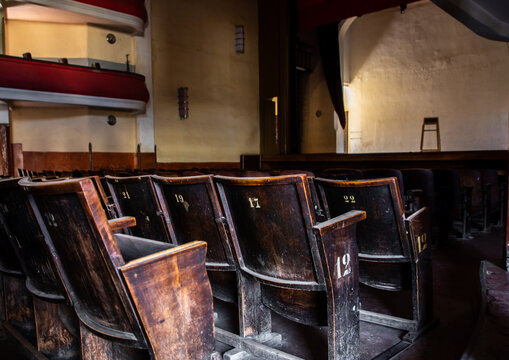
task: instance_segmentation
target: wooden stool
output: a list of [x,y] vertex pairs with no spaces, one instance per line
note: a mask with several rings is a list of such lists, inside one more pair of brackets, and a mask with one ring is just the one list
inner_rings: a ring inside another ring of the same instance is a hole
[[[424,118],[422,127],[421,136],[420,150],[423,151],[440,151],[441,149],[440,141],[439,118],[437,117],[431,117],[429,118]],[[424,133],[426,132],[430,132],[432,131],[436,133],[436,149],[423,149],[424,139]]]

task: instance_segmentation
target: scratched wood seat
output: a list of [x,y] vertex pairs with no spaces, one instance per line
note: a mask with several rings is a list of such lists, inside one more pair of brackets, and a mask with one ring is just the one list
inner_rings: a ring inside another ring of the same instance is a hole
[[[32,299],[29,292],[25,289],[25,274],[14,252],[14,248],[9,239],[9,235],[6,229],[4,220],[0,213],[0,273],[2,282],[1,284],[3,296],[3,304],[2,325],[16,340],[27,341],[34,344],[36,340],[33,307]],[[0,202],[0,212],[4,212],[8,209]],[[10,180],[0,180],[0,186],[4,183]]]
[[136,226],[129,229],[130,233],[135,236],[143,237],[164,242],[171,242],[171,238],[167,228],[163,214],[157,201],[150,176],[140,176],[116,177],[107,175],[105,178],[117,211],[118,216],[132,216],[136,218]]
[[404,340],[414,341],[433,321],[433,308],[431,252],[428,242],[430,235],[429,212],[425,206],[406,219],[397,181],[395,177],[382,179],[350,181],[338,181],[316,178],[315,182],[325,205],[326,214],[330,217],[336,216],[350,210],[365,210],[367,214],[366,220],[357,226],[357,240],[359,252],[359,260],[360,282],[376,289],[391,291],[411,290],[412,319],[403,318],[370,311],[361,310],[361,320],[377,323],[409,331]]
[[326,220],[326,216],[323,210],[323,206],[317,193],[315,184],[314,183],[315,174],[309,171],[295,170],[280,170],[271,174],[275,176],[295,175],[302,174],[306,175],[308,181],[312,199],[314,207],[314,211],[317,221],[321,222]]
[[[147,353],[153,359],[216,359],[211,289],[206,275],[205,264],[206,242],[193,242],[176,248],[169,244],[123,234],[114,234],[103,210],[91,179],[78,179],[52,183],[33,183],[26,181],[21,182],[53,258],[56,268],[79,319],[83,359],[124,359],[146,357]],[[147,349],[140,353],[137,349]]]
[[357,211],[342,215],[318,225],[314,224],[312,204],[308,182],[304,174],[265,178],[233,178],[217,176],[214,179],[223,207],[231,235],[235,257],[240,270],[239,277],[239,290],[242,294],[240,306],[244,313],[246,336],[271,331],[270,309],[291,320],[310,325],[328,325],[328,359],[357,359],[359,355],[358,287],[357,253],[355,239],[355,224],[365,217],[365,212]]
[[38,352],[51,359],[77,359],[79,355],[79,332],[78,321],[65,293],[62,283],[56,274],[50,254],[45,245],[41,231],[26,200],[26,196],[18,184],[20,178],[0,181],[0,216],[7,236],[13,246],[14,251],[13,258],[17,258],[26,276],[25,286],[33,298],[33,305],[36,328],[36,349],[27,349],[33,353]]
[[439,220],[437,217],[437,213],[435,203],[435,193],[433,172],[431,169],[419,168],[410,168],[401,170],[403,177],[404,185],[408,195],[411,200],[409,207],[410,213],[412,213],[423,207],[427,207],[429,211],[431,222],[433,239],[432,243],[436,244],[439,232],[437,224]]
[[195,240],[207,241],[207,257],[206,264],[213,291],[214,296],[224,301],[237,303],[236,269],[228,239],[227,230],[225,226],[223,213],[213,184],[211,175],[207,175],[187,177],[163,177],[154,175],[152,178],[157,198],[164,216],[172,242],[176,244],[183,244]]

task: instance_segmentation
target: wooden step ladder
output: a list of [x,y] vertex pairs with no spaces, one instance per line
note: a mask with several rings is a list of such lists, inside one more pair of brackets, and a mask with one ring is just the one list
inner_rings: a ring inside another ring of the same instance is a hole
[[[440,135],[439,122],[439,118],[437,117],[427,117],[429,118],[424,118],[422,128],[421,134],[420,151],[441,151]],[[436,134],[436,148],[425,149],[423,148],[424,142],[424,138],[425,132],[435,132]]]

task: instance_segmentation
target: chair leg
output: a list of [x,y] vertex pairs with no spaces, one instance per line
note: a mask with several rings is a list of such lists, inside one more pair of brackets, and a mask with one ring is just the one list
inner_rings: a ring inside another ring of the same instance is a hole
[[64,304],[57,304],[47,302],[34,298],[34,312],[37,336],[37,347],[40,352],[49,358],[54,359],[79,359],[80,354],[79,345],[79,329],[78,320],[72,308]]
[[25,286],[25,279],[7,276],[3,276],[4,283],[5,315],[6,321],[10,324],[29,342],[33,344],[36,342],[35,329],[34,315],[32,298]]
[[121,359],[126,360],[147,360],[150,358],[147,350],[131,348],[102,338],[89,331],[84,324],[80,323],[81,349],[81,360],[117,360]]
[[271,317],[270,310],[261,302],[261,290],[260,285],[256,280],[246,277],[239,273],[237,277],[238,287],[238,300],[239,322],[239,331],[241,337],[263,337],[271,332]]

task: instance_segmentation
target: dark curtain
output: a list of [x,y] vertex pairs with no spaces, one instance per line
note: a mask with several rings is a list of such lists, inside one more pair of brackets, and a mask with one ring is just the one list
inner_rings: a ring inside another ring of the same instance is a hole
[[333,105],[335,110],[338,115],[342,128],[345,128],[346,121],[343,98],[340,68],[339,46],[338,39],[338,23],[332,23],[330,24],[323,25],[317,28],[318,45],[323,67],[323,69],[326,80]]

